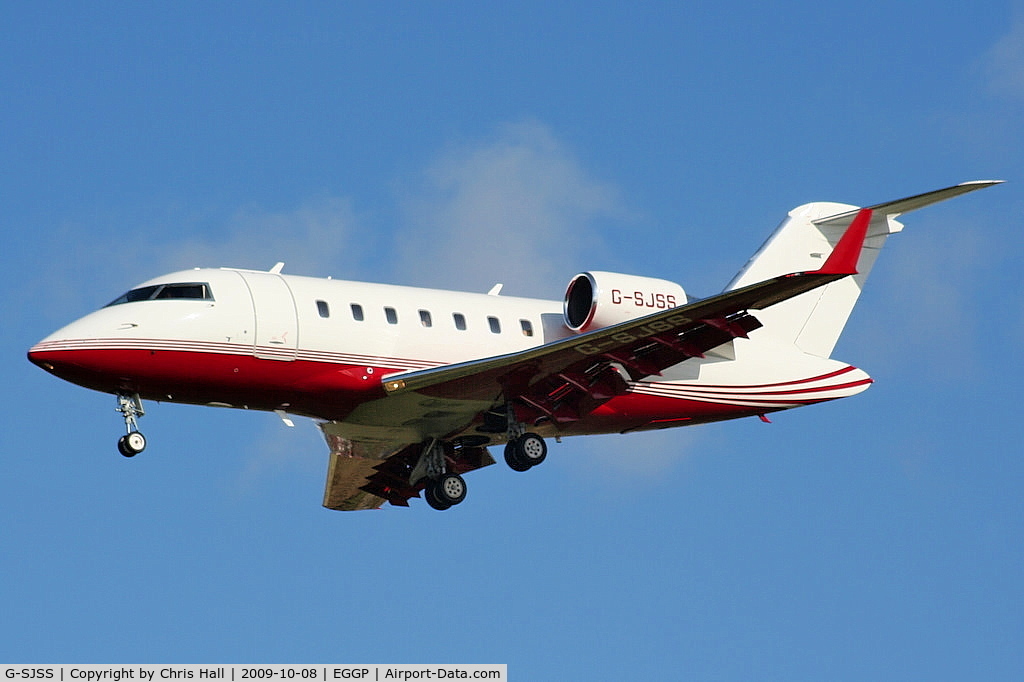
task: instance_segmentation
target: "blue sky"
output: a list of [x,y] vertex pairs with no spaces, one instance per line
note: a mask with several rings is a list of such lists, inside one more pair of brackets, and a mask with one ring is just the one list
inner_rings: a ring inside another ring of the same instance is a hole
[[[5,6],[0,23],[0,226],[7,269],[0,365],[8,383],[0,461],[0,660],[7,662],[505,662],[515,679],[1018,679],[1024,670],[1024,472],[1018,431],[1024,298],[1020,269],[1024,124],[1024,5],[900,2],[872,8],[824,3],[532,3],[41,3]],[[327,449],[311,421],[287,430],[274,415],[154,404],[142,423],[150,444],[143,456],[124,461],[114,447],[122,426],[112,398],[57,381],[24,360],[29,345],[144,279],[184,266],[286,267],[286,272],[485,291],[501,280],[507,293],[559,299],[572,274],[590,268],[671,278],[699,296],[720,290],[790,208],[809,201],[880,202],[968,180],[990,178],[1008,183],[904,217],[907,229],[889,242],[835,355],[868,371],[877,383],[855,398],[778,415],[770,426],[751,420],[650,434],[567,440],[527,476],[496,466],[471,475],[468,502],[441,515],[425,506],[346,515],[320,508]]]

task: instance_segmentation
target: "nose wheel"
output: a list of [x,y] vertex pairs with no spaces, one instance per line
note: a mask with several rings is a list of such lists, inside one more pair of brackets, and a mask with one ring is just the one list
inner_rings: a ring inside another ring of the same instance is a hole
[[117,447],[120,453],[124,456],[130,458],[143,451],[146,445],[146,440],[141,432],[135,431],[121,437],[118,441]]
[[146,439],[138,429],[137,420],[145,414],[139,394],[117,394],[117,411],[121,413],[124,419],[127,433],[118,440],[117,448],[124,457],[133,457],[144,450],[146,446]]

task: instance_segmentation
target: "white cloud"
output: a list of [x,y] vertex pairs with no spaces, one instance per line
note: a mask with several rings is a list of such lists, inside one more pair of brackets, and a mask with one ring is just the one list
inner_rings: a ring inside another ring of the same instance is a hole
[[286,261],[286,272],[297,274],[324,275],[351,268],[357,268],[362,251],[349,249],[349,243],[356,240],[357,224],[349,200],[333,196],[305,202],[294,210],[270,212],[258,207],[248,207],[237,212],[225,226],[202,238],[193,238],[182,243],[169,245],[162,255],[165,270],[194,267],[223,266],[269,269],[277,261]]
[[484,291],[499,280],[506,284],[506,294],[558,298],[570,277],[577,271],[580,255],[601,249],[601,239],[596,226],[599,221],[622,213],[617,189],[592,178],[546,126],[533,122],[503,125],[494,137],[477,144],[461,146],[441,156],[425,172],[421,183],[404,202],[407,225],[397,233],[398,275],[405,283]]
[[[485,291],[498,280],[506,284],[505,294],[558,298],[569,278],[581,268],[580,258],[602,251],[598,222],[623,214],[615,187],[592,178],[544,125],[530,122],[501,126],[493,136],[478,143],[458,146],[439,156],[401,200],[405,223],[389,238],[358,219],[348,198],[330,196],[306,200],[293,209],[272,211],[256,206],[242,207],[226,218],[190,215],[180,211],[154,211],[150,214],[84,216],[51,233],[37,287],[48,292],[48,314],[59,320],[84,313],[140,281],[172,270],[222,266],[264,269],[284,260],[286,273],[398,281],[409,284]],[[391,275],[381,275],[378,259],[383,252]]]

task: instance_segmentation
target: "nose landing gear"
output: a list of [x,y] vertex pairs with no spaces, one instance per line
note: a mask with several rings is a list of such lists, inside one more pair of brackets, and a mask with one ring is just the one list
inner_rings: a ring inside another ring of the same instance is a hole
[[144,450],[146,446],[146,439],[138,429],[137,419],[142,417],[145,413],[140,396],[136,394],[117,394],[117,411],[121,413],[124,419],[127,433],[118,440],[117,448],[124,457],[132,457]]

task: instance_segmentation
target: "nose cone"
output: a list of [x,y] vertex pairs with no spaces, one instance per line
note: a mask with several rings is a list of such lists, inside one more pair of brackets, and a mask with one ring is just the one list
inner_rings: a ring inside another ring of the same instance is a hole
[[54,371],[55,365],[50,361],[53,359],[41,343],[31,347],[27,353],[28,360],[47,371]]
[[53,373],[66,359],[66,352],[70,339],[65,332],[65,327],[41,340],[30,348],[27,353],[28,360],[46,371]]
[[111,365],[108,348],[117,343],[112,337],[109,321],[103,319],[105,315],[97,311],[60,329],[32,346],[27,353],[28,360],[48,372],[67,381],[106,392],[117,389],[116,382],[119,378],[117,369]]
[[27,353],[28,360],[48,372],[60,378],[76,383],[82,383],[80,375],[88,370],[87,351],[83,346],[85,340],[65,337],[58,332],[47,337],[30,348]]

